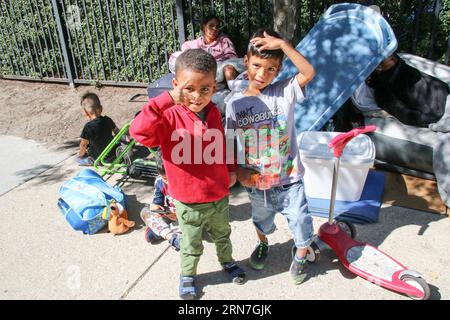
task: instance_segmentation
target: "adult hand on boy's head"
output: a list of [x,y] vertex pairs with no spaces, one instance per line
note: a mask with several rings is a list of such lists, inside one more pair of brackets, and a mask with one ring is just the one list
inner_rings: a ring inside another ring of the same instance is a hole
[[250,40],[253,46],[257,47],[259,51],[268,50],[274,50],[281,49],[282,45],[286,43],[287,42],[283,39],[271,36],[265,32],[264,33],[264,37],[256,37]]

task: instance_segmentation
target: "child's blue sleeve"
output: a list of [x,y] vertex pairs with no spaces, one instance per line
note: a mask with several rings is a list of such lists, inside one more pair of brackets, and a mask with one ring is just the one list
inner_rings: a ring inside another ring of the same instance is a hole
[[156,179],[155,184],[154,196],[152,202],[152,203],[160,206],[164,206],[164,202],[165,198],[164,194],[162,193],[163,183],[164,183],[161,178],[157,178],[159,179]]

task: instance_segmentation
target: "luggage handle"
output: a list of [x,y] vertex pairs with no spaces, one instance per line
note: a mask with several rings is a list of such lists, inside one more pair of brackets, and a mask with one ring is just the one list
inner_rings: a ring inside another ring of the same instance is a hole
[[340,158],[347,143],[351,141],[352,139],[360,134],[376,131],[376,126],[374,125],[370,125],[368,126],[361,127],[359,128],[355,128],[345,133],[342,133],[338,135],[331,140],[328,145],[329,148],[334,149],[334,155],[336,158]]

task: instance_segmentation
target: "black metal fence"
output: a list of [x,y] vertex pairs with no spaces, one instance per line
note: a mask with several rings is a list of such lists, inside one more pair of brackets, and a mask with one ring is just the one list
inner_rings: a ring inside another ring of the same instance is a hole
[[[230,35],[239,53],[243,55],[250,33],[260,26],[271,26],[273,17],[272,0],[100,0],[0,0],[0,78],[63,82],[74,84],[104,84],[144,86],[168,72],[168,56],[179,49],[182,42],[200,35],[200,22],[206,14],[215,13],[221,18],[226,33]],[[421,50],[424,42],[429,44],[426,54],[427,58],[437,59],[437,41],[442,31],[439,16],[444,8],[442,0],[419,1],[396,1],[400,7],[395,11],[401,13],[398,17],[394,14],[385,15],[395,30],[404,51],[415,53]],[[300,33],[304,35],[333,1],[301,0]],[[444,62],[448,65],[450,36],[448,40]],[[423,19],[430,25],[427,32],[422,29]],[[385,8],[393,7],[393,2],[384,1]],[[402,10],[413,12],[402,16]],[[357,1],[366,5],[368,1]]]

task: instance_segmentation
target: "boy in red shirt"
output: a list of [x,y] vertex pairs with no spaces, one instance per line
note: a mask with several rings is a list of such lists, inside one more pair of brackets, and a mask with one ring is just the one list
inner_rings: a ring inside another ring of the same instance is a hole
[[176,62],[173,89],[149,100],[140,113],[133,121],[130,127],[130,133],[136,141],[148,147],[160,146],[169,187],[169,192],[174,199],[178,220],[183,236],[181,242],[181,271],[179,291],[180,297],[184,299],[195,299],[197,295],[195,284],[195,277],[199,260],[203,252],[202,235],[203,229],[206,229],[215,245],[219,261],[223,268],[231,277],[234,283],[243,284],[246,279],[245,272],[232,260],[232,248],[230,239],[231,229],[229,223],[229,207],[228,202],[229,188],[237,179],[232,165],[230,173],[226,163],[224,131],[220,112],[210,100],[216,89],[215,79],[217,64],[213,56],[201,49],[191,49],[181,53]]

